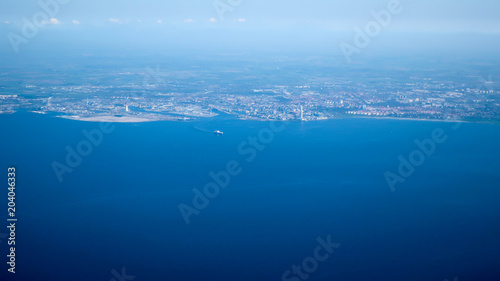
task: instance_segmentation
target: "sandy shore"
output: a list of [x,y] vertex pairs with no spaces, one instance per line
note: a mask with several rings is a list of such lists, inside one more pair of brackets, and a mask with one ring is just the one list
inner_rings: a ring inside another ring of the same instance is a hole
[[92,117],[70,116],[59,116],[59,117],[73,120],[91,122],[98,122],[121,123],[134,123],[151,122],[163,120],[176,120],[179,118],[165,116],[165,117],[147,117],[125,116],[120,117],[114,116],[96,116]]
[[[191,119],[181,120],[183,117],[169,116],[150,116],[146,117],[132,116],[124,116],[120,117],[116,116],[95,116],[91,117],[71,116],[59,116],[57,117],[79,121],[96,122],[125,123],[140,123],[145,122],[164,121],[188,121]],[[476,123],[499,124],[494,122],[488,121],[476,122],[460,120],[451,120],[412,118],[384,117],[378,117],[350,116],[348,117],[333,118],[318,120],[307,120],[310,122],[340,119],[363,119],[396,120],[412,121],[437,122],[462,123]],[[302,122],[299,120],[276,120],[257,118],[234,118],[239,120],[260,121],[289,122]]]

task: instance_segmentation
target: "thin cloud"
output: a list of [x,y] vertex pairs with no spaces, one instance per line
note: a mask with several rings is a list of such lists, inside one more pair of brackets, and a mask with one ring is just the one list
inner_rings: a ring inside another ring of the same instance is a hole
[[42,24],[50,24],[57,25],[62,23],[57,19],[55,18],[52,18],[48,21],[41,21]]
[[79,25],[81,23],[77,20],[72,20],[72,23],[76,25]]
[[246,19],[242,18],[240,18],[236,21],[241,22],[246,22]]
[[158,24],[162,24],[163,22],[163,20],[157,20],[157,21]]
[[214,18],[210,18],[209,21],[210,22],[214,23],[214,22],[218,21]]
[[187,23],[196,23],[196,21],[192,19],[185,19],[184,22]]
[[108,18],[109,22],[116,23],[121,23],[121,20],[114,18],[109,18],[109,20]]

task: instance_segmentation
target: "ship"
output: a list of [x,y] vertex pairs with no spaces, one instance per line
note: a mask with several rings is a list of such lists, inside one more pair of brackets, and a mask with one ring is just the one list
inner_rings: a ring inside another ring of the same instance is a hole
[[223,132],[218,130],[217,130],[213,132],[214,134],[219,135],[223,135]]

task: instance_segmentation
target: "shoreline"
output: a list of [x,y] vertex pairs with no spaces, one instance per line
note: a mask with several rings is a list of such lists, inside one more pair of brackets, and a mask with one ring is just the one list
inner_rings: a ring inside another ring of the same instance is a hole
[[97,116],[91,117],[71,116],[55,116],[61,118],[78,121],[89,122],[97,122],[120,123],[143,123],[147,122],[166,121],[173,121],[177,118],[170,118],[150,117],[146,117],[124,116],[120,117],[114,116]]
[[[213,117],[196,117],[198,118],[190,117],[168,116],[150,116],[146,117],[138,116],[115,116],[109,115],[85,117],[74,115],[54,115],[54,117],[77,121],[90,122],[128,123],[141,123],[163,121],[172,121],[183,122],[194,121],[206,118],[215,118]],[[420,118],[385,117],[374,117],[348,116],[346,117],[330,118],[315,120],[309,120],[305,121],[301,120],[279,120],[273,119],[251,118],[243,118],[233,117],[234,120],[270,122],[270,121],[279,122],[299,122],[303,123],[312,122],[332,120],[353,119],[367,119],[388,120],[411,121],[418,121],[454,123],[486,124],[496,125],[500,125],[500,120],[496,121],[481,120],[477,121],[463,120],[428,119]],[[30,111],[30,113],[48,115],[48,112]],[[8,113],[4,112],[2,114],[13,114],[17,112]]]

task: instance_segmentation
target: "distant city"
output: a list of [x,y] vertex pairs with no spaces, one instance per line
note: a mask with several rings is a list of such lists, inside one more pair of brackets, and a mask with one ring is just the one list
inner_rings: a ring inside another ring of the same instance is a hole
[[[162,69],[159,65],[142,69],[119,69],[115,67],[105,70],[62,74],[73,78],[59,77],[57,73],[43,73],[32,75],[20,85],[5,74],[1,76],[0,113],[12,113],[20,109],[41,113],[58,113],[64,117],[83,120],[111,116],[118,118],[127,117],[131,120],[188,120],[225,115],[240,119],[263,120],[295,120],[308,121],[354,117],[403,118],[439,120],[460,120],[476,122],[498,122],[500,118],[500,103],[498,87],[491,76],[472,75],[465,72],[452,75],[444,75],[435,69],[418,71],[406,76],[394,66],[375,75],[361,68],[350,70],[350,74],[342,74],[342,68],[331,74],[328,68],[322,65],[308,73],[296,73],[294,65],[275,65],[244,62],[242,68],[231,67],[205,68],[195,65],[181,69]],[[356,79],[345,78],[354,73]]]

